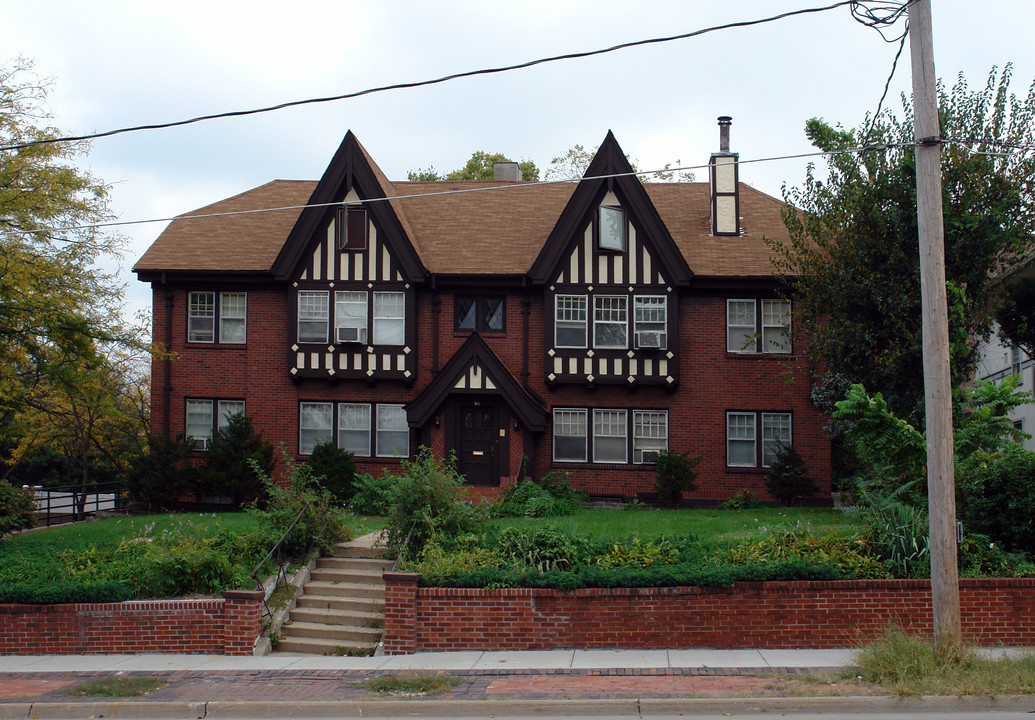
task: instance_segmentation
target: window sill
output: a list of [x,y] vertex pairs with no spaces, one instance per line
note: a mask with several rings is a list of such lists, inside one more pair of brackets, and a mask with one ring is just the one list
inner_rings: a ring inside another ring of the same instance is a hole
[[551,461],[550,469],[569,470],[587,469],[596,470],[619,470],[623,471],[638,470],[648,470],[653,471],[657,465],[650,463],[634,464],[629,462],[623,463],[609,463],[589,462],[567,461]]
[[248,343],[224,343],[214,342],[210,343],[206,342],[188,341],[184,345],[189,348],[220,349],[229,350],[246,348]]
[[735,353],[727,351],[725,354],[727,359],[738,360],[761,360],[770,361],[793,360],[797,360],[800,358],[793,353]]

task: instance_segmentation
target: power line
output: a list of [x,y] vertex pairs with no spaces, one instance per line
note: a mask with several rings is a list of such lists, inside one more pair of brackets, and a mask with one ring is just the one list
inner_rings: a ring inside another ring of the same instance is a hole
[[[336,201],[323,203],[283,206],[211,213],[191,214],[140,220],[114,221],[72,226],[44,227],[22,230],[1,230],[0,235],[10,236],[49,232],[53,233],[129,226],[198,219],[226,217],[347,205],[347,202]],[[485,192],[497,192],[553,184],[568,184],[581,181],[636,176],[643,176],[708,169],[709,163],[697,164],[651,170],[584,177],[573,180],[538,181],[472,188],[457,188],[441,191],[396,195],[389,197],[364,199],[362,203],[384,202]],[[820,151],[751,159],[738,159],[735,164],[750,164],[880,151],[903,147],[915,146],[915,142],[863,146],[833,151]]]
[[140,131],[172,128],[210,120],[259,114],[305,105],[338,101],[387,91],[414,88],[444,83],[456,79],[507,72],[552,62],[584,58],[613,52],[634,47],[670,42],[694,37],[717,31],[759,25],[795,16],[823,12],[845,6],[852,6],[854,15],[859,8],[867,7],[859,0],[842,0],[831,5],[795,10],[755,20],[733,22],[675,35],[628,42],[602,49],[558,55],[500,67],[460,72],[435,79],[392,84],[339,95],[284,102],[276,105],[254,109],[208,114],[184,120],[134,126],[88,134],[43,139],[0,147],[0,151],[18,150],[40,145],[89,140]]

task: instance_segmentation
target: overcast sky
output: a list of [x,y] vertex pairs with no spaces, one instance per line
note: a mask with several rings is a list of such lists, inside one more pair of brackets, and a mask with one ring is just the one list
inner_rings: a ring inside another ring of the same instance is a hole
[[[700,165],[718,148],[717,115],[732,115],[731,147],[744,161],[811,151],[801,129],[810,116],[855,127],[876,108],[898,47],[853,19],[847,7],[757,26],[505,73],[238,118],[95,140],[84,166],[113,186],[113,210],[121,220],[143,220],[180,214],[275,179],[318,179],[347,130],[352,129],[390,179],[405,179],[408,170],[433,166],[443,172],[460,167],[475,149],[503,153],[515,160],[532,159],[542,169],[575,143],[594,148],[610,129],[642,170],[673,163]],[[180,0],[171,3],[2,0],[0,62],[20,55],[34,61],[38,75],[54,79],[50,101],[54,125],[67,133],[85,133],[331,95],[686,32],[831,3],[818,0],[524,0],[520,2],[375,0],[304,2],[235,2]],[[962,71],[973,89],[982,87],[992,66],[1014,63],[1013,91],[1024,96],[1035,75],[1035,3],[1030,0],[932,0],[937,74],[951,84]],[[801,185],[806,161],[752,163],[741,168],[741,180],[777,197],[783,184]],[[124,263],[130,310],[150,306],[150,290],[128,271],[166,223],[125,227],[130,244]],[[897,110],[910,84],[908,43],[886,102]]]

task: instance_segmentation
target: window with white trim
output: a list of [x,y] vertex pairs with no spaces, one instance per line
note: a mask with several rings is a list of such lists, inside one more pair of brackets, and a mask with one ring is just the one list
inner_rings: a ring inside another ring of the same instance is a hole
[[409,429],[405,411],[402,405],[390,405],[378,404],[376,411],[376,441],[377,457],[409,457]]
[[727,467],[769,467],[781,446],[790,446],[793,440],[792,433],[792,413],[781,413],[732,411],[726,413]]
[[598,247],[604,250],[625,251],[627,243],[627,231],[626,214],[624,208],[613,206],[599,206],[597,214],[597,225]]
[[600,463],[627,463],[628,434],[627,429],[627,410],[602,410],[598,409],[594,411],[593,461]]
[[186,423],[185,434],[194,441],[194,448],[198,450],[207,450],[211,444],[215,430],[225,430],[228,426],[228,418],[235,413],[245,414],[245,400],[235,400],[186,399]]
[[375,292],[373,306],[373,344],[380,345],[405,345],[405,294],[401,292]]
[[299,454],[304,455],[311,454],[316,445],[333,441],[333,404],[329,402],[301,402],[300,406],[299,423]]
[[654,463],[658,453],[668,449],[668,412],[655,410],[633,410],[633,464],[639,464]]
[[187,399],[186,404],[186,435],[194,441],[194,450],[207,450],[211,444],[213,433],[213,400],[195,400]]
[[190,292],[188,306],[188,342],[197,342],[212,343],[215,339],[215,292]]
[[588,319],[587,308],[587,295],[556,295],[555,300],[555,347],[586,348]]
[[625,349],[628,345],[628,322],[627,318],[628,296],[597,295],[594,299],[594,347],[599,348]]
[[667,349],[667,296],[634,296],[634,339],[636,348],[650,348]]
[[789,300],[775,299],[727,299],[727,352],[745,354],[789,354],[791,350],[791,304]]
[[368,316],[368,297],[366,292],[339,291],[335,293],[335,343],[367,343]]
[[371,454],[370,448],[371,432],[371,405],[365,404],[338,403],[338,448],[351,452],[357,456],[367,456]]
[[587,411],[583,409],[554,409],[553,414],[553,460],[564,462],[585,462],[587,458]]
[[303,290],[298,292],[298,343],[328,343],[329,314],[329,291],[321,291]]
[[769,467],[775,459],[780,449],[791,446],[791,415],[787,413],[761,413],[762,451],[761,463],[763,467]]

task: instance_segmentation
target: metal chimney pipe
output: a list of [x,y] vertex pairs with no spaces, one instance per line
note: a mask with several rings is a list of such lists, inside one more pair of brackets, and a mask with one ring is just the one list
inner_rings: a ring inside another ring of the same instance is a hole
[[718,116],[718,122],[720,130],[720,152],[728,153],[730,149],[729,134],[729,127],[732,122],[732,118],[729,116]]

